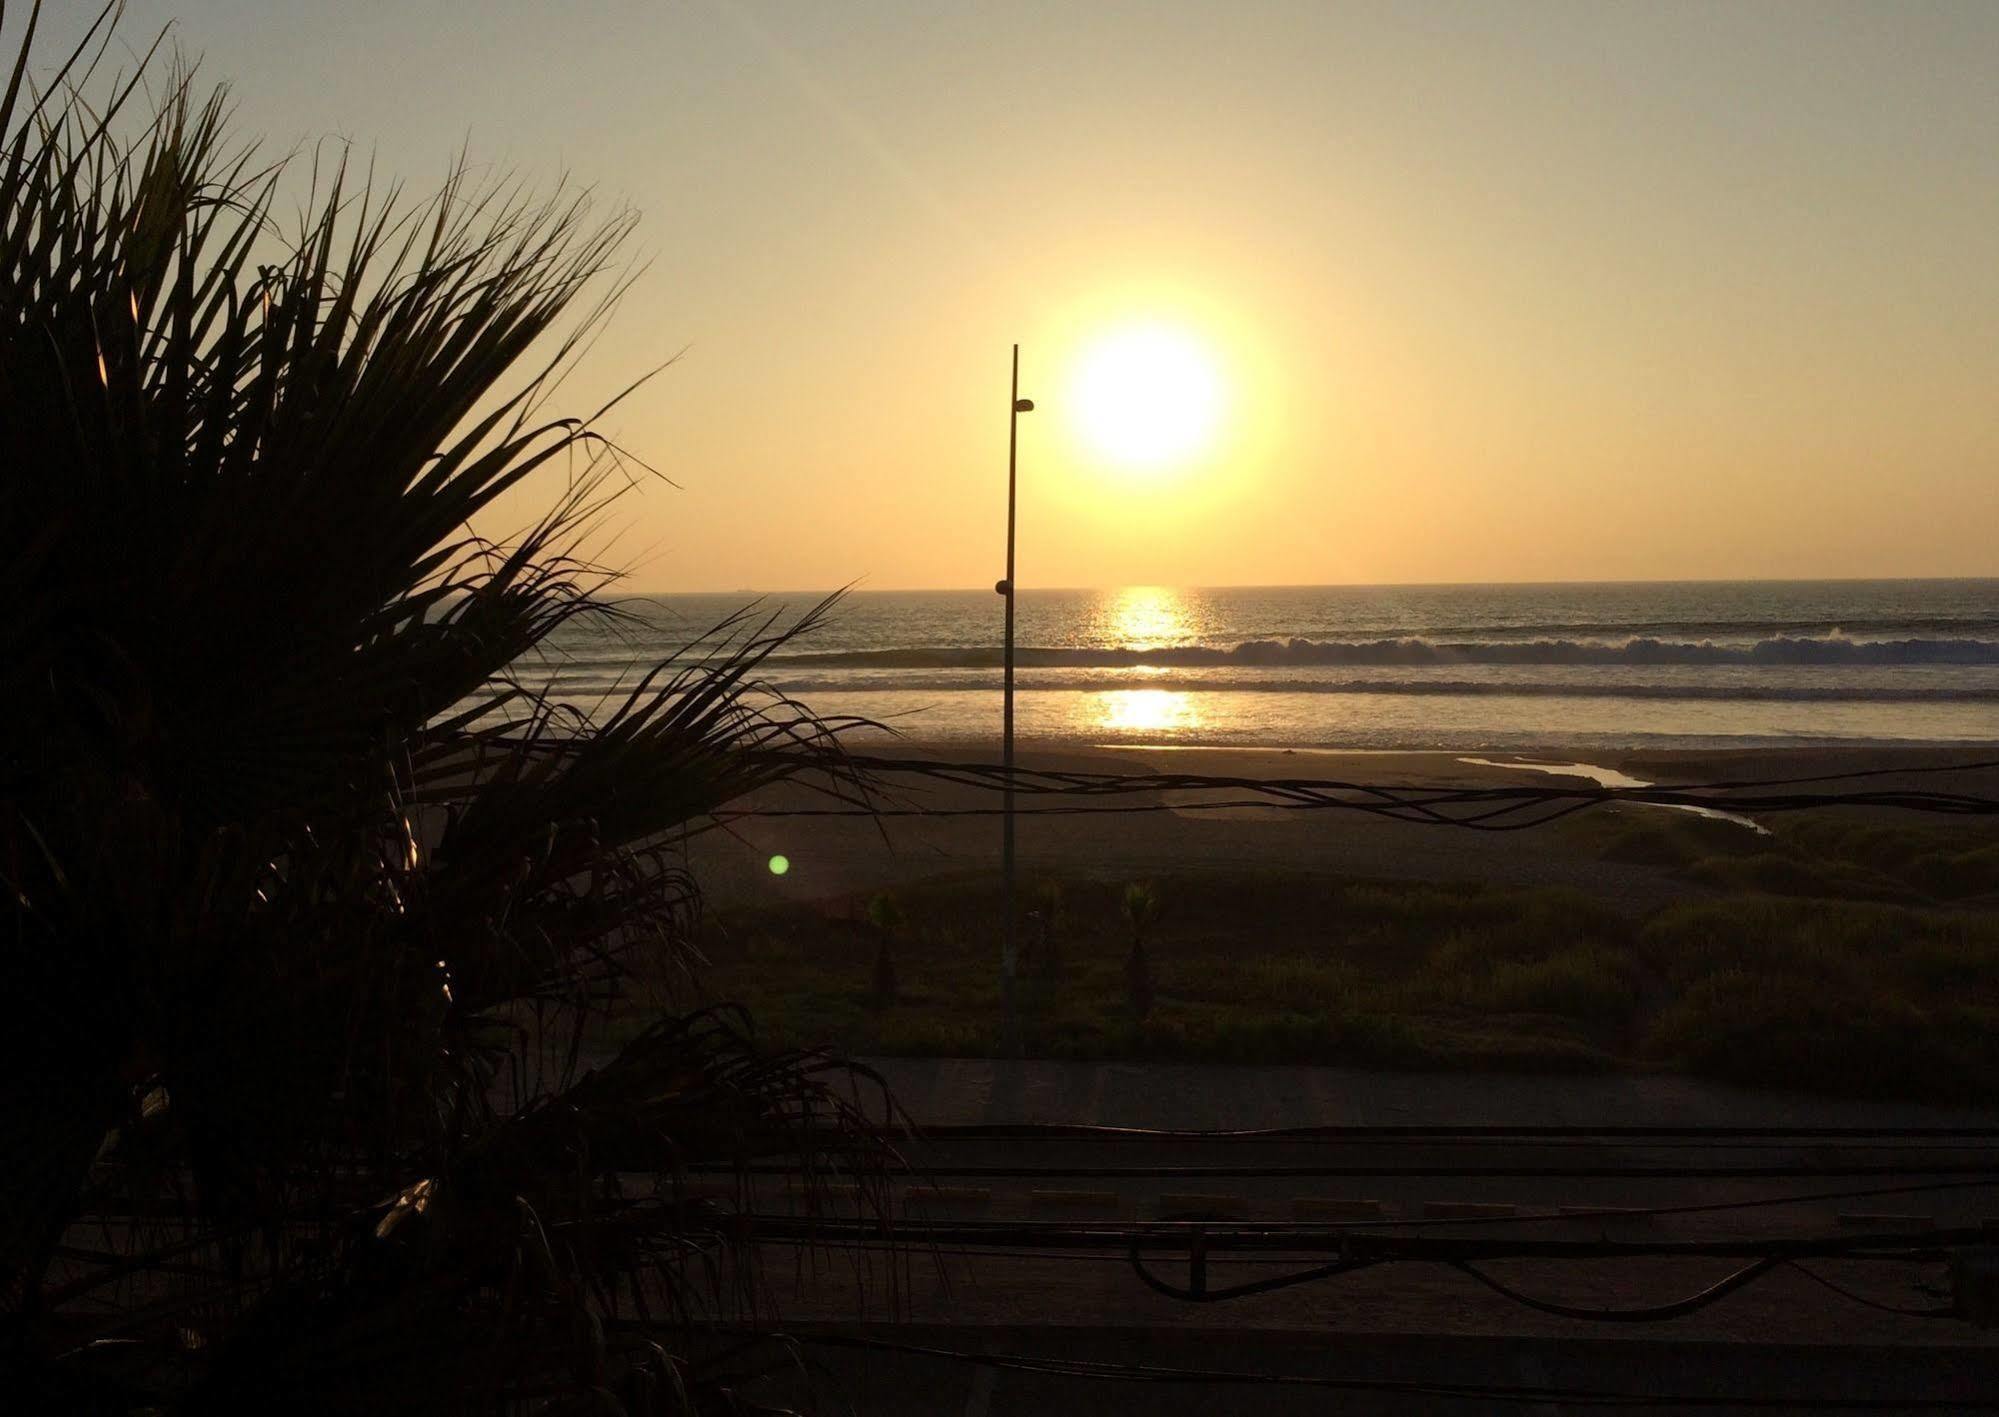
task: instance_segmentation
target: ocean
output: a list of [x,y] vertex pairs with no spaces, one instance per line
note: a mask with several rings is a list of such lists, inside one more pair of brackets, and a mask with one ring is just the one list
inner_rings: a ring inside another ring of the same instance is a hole
[[[1022,590],[1018,610],[1017,731],[1022,738],[1082,743],[1457,750],[1755,746],[1899,742],[1999,742],[1999,579],[1959,580],[1739,582]],[[765,666],[768,685],[822,713],[863,715],[921,741],[995,742],[1000,731],[1002,600],[990,591],[851,592],[813,633],[783,647]],[[616,635],[596,626],[565,628],[547,659],[521,669],[579,706],[595,708],[641,664],[649,664],[742,607],[794,618],[820,597],[745,593],[638,597],[623,602],[632,622]]]

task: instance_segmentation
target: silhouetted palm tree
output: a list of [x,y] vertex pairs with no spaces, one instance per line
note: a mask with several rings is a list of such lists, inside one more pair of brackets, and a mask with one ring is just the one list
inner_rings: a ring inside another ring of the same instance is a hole
[[1060,935],[1064,922],[1064,894],[1060,882],[1051,880],[1044,883],[1034,894],[1037,905],[1029,914],[1030,929],[1031,973],[1040,983],[1045,991],[1051,990],[1058,981],[1061,972]]
[[[754,686],[756,668],[786,634],[771,621],[734,621],[648,673],[597,723],[517,683],[509,667],[564,625],[619,625],[577,543],[627,481],[623,463],[586,420],[544,412],[557,379],[622,287],[611,265],[631,222],[456,175],[433,201],[412,204],[317,162],[294,221],[277,219],[292,173],[228,139],[222,96],[200,97],[177,69],[140,116],[138,75],[87,103],[78,93],[109,35],[110,14],[44,92],[26,81],[32,24],[0,103],[0,696],[0,950],[8,1005],[0,1166],[0,1387],[25,1410],[546,1410],[563,1393],[651,1412],[705,1407],[700,1375],[604,1320],[614,1311],[670,1316],[732,1301],[732,1224],[671,1198],[687,1165],[828,1146],[865,1174],[883,1158],[815,1055],[763,1056],[730,1012],[666,1018],[585,1073],[589,1031],[635,956],[682,952],[699,897],[680,857],[662,844],[740,794],[808,770],[841,772],[831,728]],[[562,477],[552,511],[508,545],[469,532],[500,495],[539,472]],[[631,1170],[657,1174],[658,1198],[616,1182]]]
[[1125,967],[1129,1003],[1135,1018],[1142,1020],[1148,1017],[1154,1001],[1152,978],[1145,942],[1146,934],[1159,909],[1157,893],[1149,883],[1133,882],[1126,885],[1121,898],[1122,909],[1132,933],[1132,945]]
[[877,950],[872,979],[873,997],[878,1006],[894,1002],[899,994],[892,954],[893,936],[904,924],[904,915],[897,899],[890,892],[879,892],[870,899],[867,906],[867,915],[877,934]]

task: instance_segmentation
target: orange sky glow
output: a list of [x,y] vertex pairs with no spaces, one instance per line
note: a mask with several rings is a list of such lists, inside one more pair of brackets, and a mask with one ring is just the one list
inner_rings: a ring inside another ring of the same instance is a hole
[[[675,481],[626,500],[609,556],[639,589],[976,586],[995,579],[1002,552],[1009,344],[1023,349],[1020,581],[1038,586],[1999,574],[1999,84],[1999,5],[1790,0],[1629,3],[869,4],[498,0],[482,6],[135,0],[133,31],[180,17],[175,41],[237,90],[239,127],[280,147],[343,133],[416,188],[439,176],[456,150],[551,181],[561,172],[639,207],[646,272],[569,390],[579,410],[652,363],[682,357],[613,416],[611,432]],[[1091,352],[1137,328],[1141,354],[1091,373]],[[519,525],[546,499],[531,490],[499,510]]]

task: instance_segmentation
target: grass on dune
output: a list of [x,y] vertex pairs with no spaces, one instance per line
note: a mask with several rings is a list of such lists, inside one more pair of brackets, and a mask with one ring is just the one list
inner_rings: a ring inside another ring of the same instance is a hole
[[1780,1082],[1844,1094],[1999,1097],[1999,919],[1990,914],[1918,909],[1851,902],[1742,897],[1673,907],[1645,924],[1639,946],[1666,984],[1666,999],[1647,1031],[1646,1052],[1699,1074],[1744,1083]]
[[[1056,923],[1023,927],[1022,1035],[1029,1056],[1549,1070],[1663,1068],[1726,1081],[1858,1095],[1999,1098],[1999,913],[1984,908],[1999,841],[1992,833],[1828,817],[1784,822],[1767,838],[1726,823],[1656,813],[1603,818],[1570,843],[1586,853],[1659,866],[1687,883],[1686,901],[1640,917],[1578,892],[1468,884],[1357,881],[1300,873],[1187,871],[1157,881],[1161,911],[1146,933],[1156,999],[1143,1019],[1129,1005],[1125,969],[1131,930],[1119,906],[1122,882],[1082,879],[1030,881],[1022,907]],[[706,989],[747,1002],[778,1039],[880,1054],[985,1055],[996,1049],[999,893],[991,879],[935,881],[898,892],[899,922],[890,939],[900,986],[894,1002],[880,1002],[869,986],[880,941],[863,899],[735,912],[708,922]]]
[[[1579,895],[1434,885],[1380,884],[1258,874],[1211,874],[1160,883],[1163,910],[1148,932],[1157,1002],[1142,1021],[1128,1007],[1125,969],[1130,930],[1119,910],[1120,883],[1084,880],[1037,883],[1032,893],[1045,916],[1052,891],[1061,893],[1054,932],[1024,931],[1022,1007],[1026,1047],[1032,1055],[1068,1058],[1169,1058],[1235,1062],[1331,1061],[1398,1066],[1510,1065],[1568,1069],[1607,1067],[1631,1047],[1640,976],[1627,920]],[[894,1003],[880,1004],[869,987],[878,937],[859,902],[718,916],[706,939],[709,990],[747,1002],[774,1038],[836,1042],[846,1049],[883,1054],[985,1054],[995,1046],[998,894],[988,881],[930,883],[900,893],[903,928],[893,944],[901,990]]]
[[1984,822],[1913,822],[1905,818],[1817,811],[1770,819],[1768,835],[1756,835],[1735,824],[1684,813],[1622,812],[1576,818],[1558,828],[1572,848],[1607,861],[1669,868],[1696,884],[1717,890],[1921,905],[1999,905],[1999,828]]

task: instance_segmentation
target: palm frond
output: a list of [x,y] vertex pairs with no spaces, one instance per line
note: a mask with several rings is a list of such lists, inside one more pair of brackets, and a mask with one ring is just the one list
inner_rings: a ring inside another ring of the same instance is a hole
[[[30,80],[34,13],[0,100],[0,597],[0,693],[14,714],[0,745],[0,954],[11,999],[0,1154],[0,1382],[48,1406],[111,1411],[258,1407],[502,1411],[636,1383],[700,1405],[702,1387],[656,1347],[604,1339],[603,1316],[627,1311],[681,1318],[754,1295],[735,1229],[679,1194],[688,1168],[777,1153],[876,1183],[897,1161],[875,1116],[832,1085],[860,1074],[828,1058],[760,1051],[744,1021],[713,1013],[666,1019],[616,1055],[593,1048],[591,1031],[637,956],[685,958],[700,896],[678,846],[740,795],[800,775],[848,796],[866,793],[831,724],[758,682],[764,661],[831,607],[791,623],[746,611],[638,676],[599,716],[527,686],[512,669],[568,624],[621,617],[584,545],[633,480],[630,461],[585,419],[552,415],[549,402],[626,285],[631,214],[459,170],[427,201],[355,170],[340,149],[272,160],[230,137],[228,99],[176,64],[138,115],[153,52],[91,103],[115,5],[39,91]],[[505,542],[474,534],[503,495],[531,479],[560,482],[547,514]],[[295,220],[277,213],[303,182]]]

